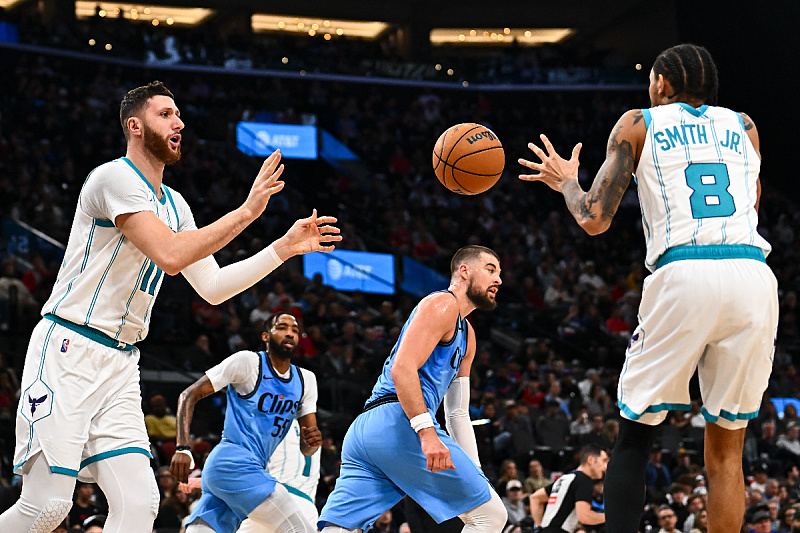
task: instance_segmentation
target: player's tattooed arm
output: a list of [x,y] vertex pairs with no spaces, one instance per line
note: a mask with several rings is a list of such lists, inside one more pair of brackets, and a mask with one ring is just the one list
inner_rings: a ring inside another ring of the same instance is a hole
[[594,235],[606,231],[616,213],[624,194],[628,187],[637,163],[638,156],[636,143],[640,151],[641,143],[635,133],[640,130],[644,134],[643,114],[638,108],[623,115],[613,129],[608,140],[606,157],[589,191],[584,193],[577,180],[566,185],[562,191],[568,208],[581,226],[589,233]]
[[760,150],[760,142],[759,137],[756,126],[751,118],[747,114],[743,113],[738,113],[741,117],[745,132],[749,138],[760,158],[761,157]]
[[[214,393],[214,388],[208,377],[204,375],[182,392],[178,399],[177,414],[177,431],[176,446],[181,447],[191,445],[190,426],[195,405],[198,400]],[[193,467],[193,459],[189,453],[175,453],[170,464],[170,472],[179,482],[186,483]]]
[[742,117],[745,130],[750,130],[755,128],[755,125],[751,118],[745,113],[739,113]]
[[613,129],[608,142],[606,159],[588,192],[584,192],[578,181],[579,153],[582,145],[576,145],[569,160],[565,160],[557,154],[546,136],[541,136],[544,150],[530,142],[529,147],[542,161],[541,163],[520,159],[519,163],[540,173],[520,175],[520,179],[528,181],[542,181],[555,190],[563,194],[568,208],[583,229],[594,236],[607,230],[625,192],[636,167],[646,131],[642,111],[637,109],[624,114]]

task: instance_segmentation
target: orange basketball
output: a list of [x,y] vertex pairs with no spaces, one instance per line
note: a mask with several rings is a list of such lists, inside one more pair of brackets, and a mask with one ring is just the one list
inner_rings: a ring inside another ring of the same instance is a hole
[[497,136],[489,129],[477,123],[462,123],[450,127],[438,138],[433,151],[433,167],[437,178],[448,189],[459,194],[472,195],[484,192],[493,186],[499,179],[504,169],[505,159],[503,147]]

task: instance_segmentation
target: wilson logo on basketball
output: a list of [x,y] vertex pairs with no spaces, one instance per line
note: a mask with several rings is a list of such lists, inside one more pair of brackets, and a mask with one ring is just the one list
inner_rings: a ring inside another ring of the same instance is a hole
[[484,131],[471,136],[466,139],[469,144],[473,144],[478,141],[484,138],[488,138],[490,140],[495,140],[495,136],[489,131]]

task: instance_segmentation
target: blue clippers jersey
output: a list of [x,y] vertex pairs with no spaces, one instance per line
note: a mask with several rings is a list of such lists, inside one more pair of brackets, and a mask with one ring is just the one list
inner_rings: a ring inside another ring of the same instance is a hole
[[[434,413],[437,411],[449,386],[458,373],[463,358],[467,350],[468,326],[467,321],[459,315],[454,336],[449,342],[437,344],[432,353],[419,370],[420,383],[427,408]],[[404,325],[397,342],[385,363],[370,398],[367,403],[388,395],[396,395],[396,390],[391,374],[392,361],[399,346],[402,342],[408,326],[414,319],[418,308],[418,305],[412,312],[409,318]]]
[[303,395],[304,384],[301,372],[295,365],[291,365],[289,378],[283,379],[273,368],[265,351],[260,351],[259,373],[261,378],[253,393],[246,396],[240,396],[231,385],[227,389],[228,404],[224,423],[223,438],[246,448],[262,459],[265,469],[269,458],[290,429],[299,407],[299,403]]

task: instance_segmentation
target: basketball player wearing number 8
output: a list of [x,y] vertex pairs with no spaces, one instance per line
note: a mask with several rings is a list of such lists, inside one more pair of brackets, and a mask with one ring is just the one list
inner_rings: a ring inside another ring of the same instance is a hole
[[[652,274],[645,280],[637,327],[631,338],[618,387],[618,405],[624,417],[606,477],[605,488],[607,533],[636,533],[644,503],[644,473],[651,445],[669,409],[689,410],[689,378],[698,370],[706,424],[705,460],[709,478],[709,533],[727,533],[740,530],[744,513],[742,455],[746,424],[756,416],[771,370],[778,316],[777,283],[764,258],[772,248],[756,231],[758,223],[760,151],[757,130],[749,117],[715,105],[717,90],[717,69],[706,48],[683,43],[659,54],[650,73],[650,109],[628,111],[620,118],[609,138],[606,158],[588,192],[583,191],[577,180],[581,144],[576,145],[569,160],[561,158],[542,134],[543,148],[528,144],[541,163],[519,159],[521,164],[539,173],[519,176],[526,181],[542,181],[565,196],[566,204],[580,226],[593,236],[607,230],[633,175],[637,183],[647,247],[646,265]],[[640,489],[629,490],[634,480]]]

